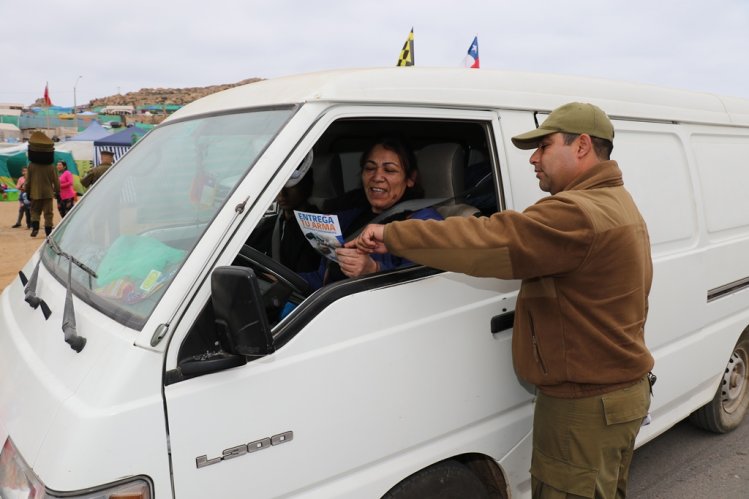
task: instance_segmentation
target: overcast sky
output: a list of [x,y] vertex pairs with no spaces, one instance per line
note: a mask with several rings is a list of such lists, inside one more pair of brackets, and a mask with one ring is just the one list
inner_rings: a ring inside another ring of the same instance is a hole
[[20,1],[0,0],[0,101],[29,104],[42,95],[47,81],[53,104],[72,106],[75,92],[78,104],[100,97],[147,88],[203,86],[234,82],[253,77],[267,78],[336,68],[393,66],[412,26],[415,34],[416,66],[462,67],[471,40],[478,34],[481,68],[557,73],[618,79],[749,98],[749,0],[686,1],[682,0],[387,0],[372,1],[248,0],[46,0]]

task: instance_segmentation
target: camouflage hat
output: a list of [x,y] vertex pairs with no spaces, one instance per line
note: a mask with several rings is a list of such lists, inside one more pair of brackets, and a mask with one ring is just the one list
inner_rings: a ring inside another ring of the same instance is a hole
[[526,150],[536,148],[543,137],[555,133],[587,134],[591,136],[612,141],[614,137],[614,130],[613,125],[607,115],[598,107],[588,103],[572,102],[556,108],[538,128],[512,138],[512,142],[516,147]]

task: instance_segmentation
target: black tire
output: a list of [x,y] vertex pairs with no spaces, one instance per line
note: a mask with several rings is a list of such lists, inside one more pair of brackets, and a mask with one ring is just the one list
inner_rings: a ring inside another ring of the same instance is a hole
[[489,495],[486,488],[479,478],[464,465],[454,460],[446,460],[428,467],[405,479],[396,485],[384,495],[382,499],[488,499]]
[[749,408],[749,330],[742,334],[732,353],[717,391],[712,401],[690,415],[689,421],[697,427],[716,433],[726,433],[735,429],[741,424]]

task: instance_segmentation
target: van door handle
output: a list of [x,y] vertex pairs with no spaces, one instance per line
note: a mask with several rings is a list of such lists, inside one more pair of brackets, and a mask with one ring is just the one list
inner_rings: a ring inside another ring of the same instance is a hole
[[515,312],[514,310],[492,317],[491,322],[491,333],[494,334],[512,328],[514,322]]

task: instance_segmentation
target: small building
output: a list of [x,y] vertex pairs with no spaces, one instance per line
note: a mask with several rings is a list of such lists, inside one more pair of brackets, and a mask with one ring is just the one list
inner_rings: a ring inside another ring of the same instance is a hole
[[20,124],[20,117],[22,113],[21,109],[19,109],[12,107],[2,107],[5,106],[10,106],[13,104],[0,104],[0,123],[8,124],[12,124],[19,128]]
[[19,103],[0,103],[0,113],[4,110],[11,109],[19,111],[23,110],[25,106],[23,104]]
[[120,115],[131,115],[135,113],[135,108],[131,105],[110,105],[102,108],[100,112],[101,114]]
[[0,142],[8,142],[12,143],[17,142],[21,142],[22,138],[22,132],[16,125],[8,123],[0,123]]

